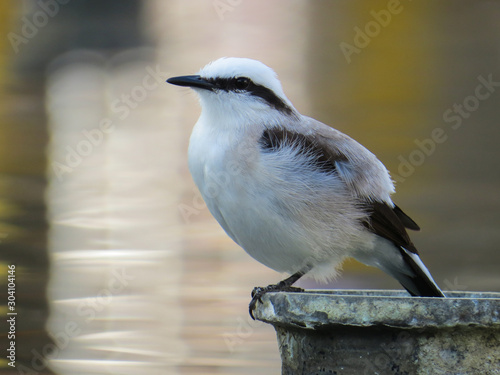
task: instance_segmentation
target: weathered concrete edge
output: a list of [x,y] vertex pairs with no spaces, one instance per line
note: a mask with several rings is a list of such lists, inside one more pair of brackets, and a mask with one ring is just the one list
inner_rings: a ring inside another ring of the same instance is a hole
[[488,292],[447,292],[447,298],[436,298],[412,297],[402,291],[385,290],[381,291],[365,290],[313,290],[300,293],[288,293],[284,292],[270,293],[263,296],[261,304],[257,304],[254,314],[256,319],[274,325],[311,329],[325,329],[336,326],[371,327],[382,326],[396,328],[433,328],[478,327],[500,329],[500,293]]

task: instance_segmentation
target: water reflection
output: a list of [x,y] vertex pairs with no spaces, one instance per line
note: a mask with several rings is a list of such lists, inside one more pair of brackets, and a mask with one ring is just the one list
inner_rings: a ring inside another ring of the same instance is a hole
[[[169,120],[155,109],[154,103],[163,99],[158,89],[166,77],[152,77],[152,61],[122,59],[122,54],[110,60],[101,55],[77,51],[62,57],[54,63],[47,84],[47,108],[51,138],[49,149],[49,169],[51,177],[47,197],[51,227],[49,231],[52,272],[49,295],[53,307],[47,329],[55,336],[64,332],[69,336],[68,346],[50,362],[53,368],[62,373],[102,373],[104,368],[110,373],[137,373],[139,367],[146,365],[152,373],[185,358],[186,346],[179,337],[179,328],[182,315],[179,300],[179,284],[182,273],[175,206],[178,187],[171,185],[179,159],[176,146],[178,133],[158,124]],[[114,109],[121,105],[128,111],[124,114]],[[136,56],[145,57],[144,51],[139,51]],[[149,76],[147,87],[141,85]]]

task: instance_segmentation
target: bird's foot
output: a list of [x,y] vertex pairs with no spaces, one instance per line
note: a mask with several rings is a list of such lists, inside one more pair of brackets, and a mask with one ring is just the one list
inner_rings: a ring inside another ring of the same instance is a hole
[[288,285],[282,281],[281,283],[268,285],[267,287],[255,287],[251,293],[252,299],[249,305],[249,313],[253,320],[256,320],[253,314],[253,310],[254,310],[258,300],[258,302],[262,303],[262,299],[261,299],[263,295],[269,292],[302,292],[305,290],[299,287],[295,287]]

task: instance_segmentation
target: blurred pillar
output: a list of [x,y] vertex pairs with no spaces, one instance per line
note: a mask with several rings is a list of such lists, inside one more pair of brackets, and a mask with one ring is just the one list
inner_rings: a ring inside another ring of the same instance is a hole
[[[395,156],[410,148],[414,148],[413,139],[414,129],[432,129],[429,120],[429,108],[423,104],[433,102],[432,95],[438,96],[436,89],[439,83],[435,67],[428,65],[434,53],[433,40],[435,5],[430,2],[416,3],[408,1],[357,1],[342,3],[322,1],[312,3],[310,55],[309,90],[312,100],[313,112],[367,146],[383,160],[392,172],[397,173],[397,160]],[[323,69],[313,69],[321,65]]]
[[[9,35],[18,31],[22,16],[20,2],[2,1],[0,6],[0,86],[0,265],[2,300],[0,304],[4,317],[0,323],[1,340],[0,349],[2,353],[10,353],[6,349],[12,347],[11,341],[15,342],[15,370],[5,354],[0,360],[0,373],[22,372],[33,358],[33,352],[40,352],[45,345],[52,345],[52,341],[45,330],[45,324],[48,313],[48,305],[45,293],[48,280],[48,258],[46,246],[46,207],[44,203],[45,175],[46,160],[44,155],[47,138],[42,100],[43,89],[35,82],[25,86],[20,85],[13,71],[20,54],[10,43]],[[15,265],[15,310],[9,310],[7,304],[7,265]],[[15,337],[7,337],[9,326],[5,313],[15,313]],[[39,371],[40,374],[53,374],[49,369],[44,368]]]
[[[178,250],[178,242],[175,230],[177,221],[175,185],[171,184],[176,175],[176,136],[163,123],[162,112],[157,109],[163,96],[140,85],[146,76],[149,84],[158,87],[151,75],[157,67],[153,61],[125,60],[116,64],[97,53],[75,52],[62,57],[49,77],[47,88],[47,106],[51,136],[49,159],[50,182],[48,192],[52,272],[49,297],[52,303],[52,312],[48,327],[54,338],[63,335],[69,323],[74,333],[60,351],[50,356],[52,367],[62,374],[80,373],[84,367],[86,373],[102,373],[104,367],[112,373],[137,373],[138,369],[146,367],[150,373],[157,373],[168,364],[176,363],[183,355],[182,344],[176,340],[176,322],[181,316],[177,300],[179,291],[178,284],[182,270]],[[136,90],[138,95],[145,94],[149,97],[134,108],[124,105],[122,95],[133,95],[131,90]],[[114,112],[121,105],[124,112]]]
[[60,374],[99,373],[136,374],[143,371],[151,374],[176,373],[175,366],[186,354],[178,330],[182,316],[178,299],[182,265],[179,251],[177,201],[178,185],[174,184],[179,162],[179,144],[177,127],[168,116],[168,104],[161,89],[166,78],[165,66],[155,61],[155,50],[144,47],[146,40],[141,35],[139,1],[105,3],[98,1],[75,1],[60,7],[61,15],[54,19],[55,49],[63,53],[51,62],[47,79],[46,100],[50,133],[47,200],[49,208],[49,249],[51,257],[51,279],[49,293],[51,308],[48,330],[57,344],[53,352],[45,353],[51,367]]
[[[311,18],[309,54],[309,95],[311,99],[312,112],[318,118],[354,138],[373,152],[386,165],[397,185],[404,182],[398,175],[399,156],[415,149],[414,138],[420,129],[427,137],[433,127],[431,119],[432,108],[427,104],[436,102],[439,94],[436,68],[428,65],[436,53],[433,43],[433,33],[436,4],[429,2],[393,1],[372,1],[358,0],[349,2],[316,1],[310,4]],[[412,209],[403,203],[412,197],[418,197],[419,181],[414,180],[398,191],[399,200],[411,215]],[[349,260],[346,264],[347,268],[367,268]],[[377,286],[391,287],[382,280]]]

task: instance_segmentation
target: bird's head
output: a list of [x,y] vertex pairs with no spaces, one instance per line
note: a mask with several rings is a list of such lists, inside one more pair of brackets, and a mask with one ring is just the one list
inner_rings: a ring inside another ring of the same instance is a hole
[[255,121],[256,117],[271,118],[283,115],[296,115],[296,111],[291,103],[286,97],[275,72],[270,68],[258,61],[246,58],[222,58],[210,63],[200,70],[197,75],[182,76],[169,78],[166,82],[180,86],[186,86],[195,90],[200,98],[203,111],[220,118],[237,117],[244,119],[249,117]]

